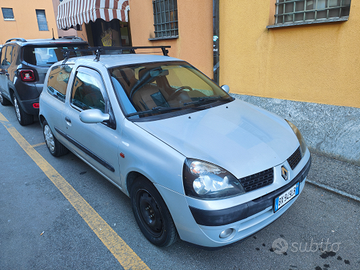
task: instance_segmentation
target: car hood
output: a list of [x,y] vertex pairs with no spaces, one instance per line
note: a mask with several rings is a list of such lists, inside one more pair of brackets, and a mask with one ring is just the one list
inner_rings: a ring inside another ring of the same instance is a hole
[[296,149],[299,145],[297,138],[286,122],[281,118],[271,113],[242,101],[238,100],[231,101],[233,102],[188,114],[155,121],[141,122],[136,122],[136,124],[157,138],[184,155],[185,157],[203,160],[220,166],[232,173],[235,177],[240,178],[275,166],[285,161]]

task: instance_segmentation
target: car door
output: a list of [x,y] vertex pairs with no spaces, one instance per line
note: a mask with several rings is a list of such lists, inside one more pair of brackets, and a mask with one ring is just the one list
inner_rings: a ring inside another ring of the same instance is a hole
[[[47,80],[46,79],[47,84],[42,93],[40,97],[41,103],[40,110],[40,114],[45,116],[45,118],[51,127],[53,131],[57,135],[65,132],[64,113],[64,109],[67,104],[66,101],[66,93],[68,89],[68,82],[71,81],[71,73],[74,65],[62,64],[53,66],[49,72]],[[62,143],[64,138],[58,136]]]
[[1,90],[5,97],[6,97],[10,100],[9,88],[8,83],[9,77],[8,68],[10,67],[12,59],[12,54],[13,46],[9,45],[7,45],[2,48],[1,57],[0,76],[0,84]]
[[71,145],[71,149],[77,153],[82,158],[111,180],[118,183],[120,174],[119,169],[119,135],[114,124],[115,119],[111,115],[111,120],[98,123],[85,123],[80,120],[80,115],[82,111],[98,109],[103,113],[112,115],[111,105],[109,100],[102,77],[98,72],[89,68],[81,67],[76,70],[70,94],[70,103],[65,111],[64,115],[66,138]]

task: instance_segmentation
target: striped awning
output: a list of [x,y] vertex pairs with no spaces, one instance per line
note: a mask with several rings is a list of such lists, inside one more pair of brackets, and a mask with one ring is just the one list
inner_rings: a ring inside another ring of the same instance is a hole
[[84,23],[88,23],[91,21],[95,22],[96,19],[102,19],[108,22],[114,19],[119,19],[120,21],[127,22],[128,20],[129,0],[64,0],[59,4],[58,8],[57,21],[57,25],[59,29],[67,29],[72,26],[81,25]]

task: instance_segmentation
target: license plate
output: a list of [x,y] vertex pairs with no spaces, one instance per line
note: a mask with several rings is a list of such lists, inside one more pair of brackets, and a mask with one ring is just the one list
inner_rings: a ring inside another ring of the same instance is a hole
[[274,207],[274,212],[276,212],[277,211],[287,203],[293,199],[293,198],[299,194],[299,182],[292,187],[279,196],[280,197],[275,198]]

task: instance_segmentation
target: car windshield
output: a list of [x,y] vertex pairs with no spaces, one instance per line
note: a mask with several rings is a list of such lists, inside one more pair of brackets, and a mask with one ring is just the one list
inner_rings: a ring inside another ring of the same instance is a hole
[[[24,56],[24,60],[28,63],[33,65],[44,66],[50,66],[55,63],[64,59],[64,52],[61,50],[68,49],[84,49],[88,47],[87,45],[69,46],[62,46],[56,45],[58,46],[25,46],[23,50]],[[81,56],[86,54],[80,51],[75,52],[77,53],[71,52],[70,57]]]
[[153,63],[114,68],[110,69],[110,73],[113,84],[119,98],[122,107],[125,113],[129,117],[143,117],[173,112],[177,112],[186,113],[186,110],[197,110],[219,105],[234,100],[230,96],[211,80],[192,66],[185,62],[168,62],[164,63]]

